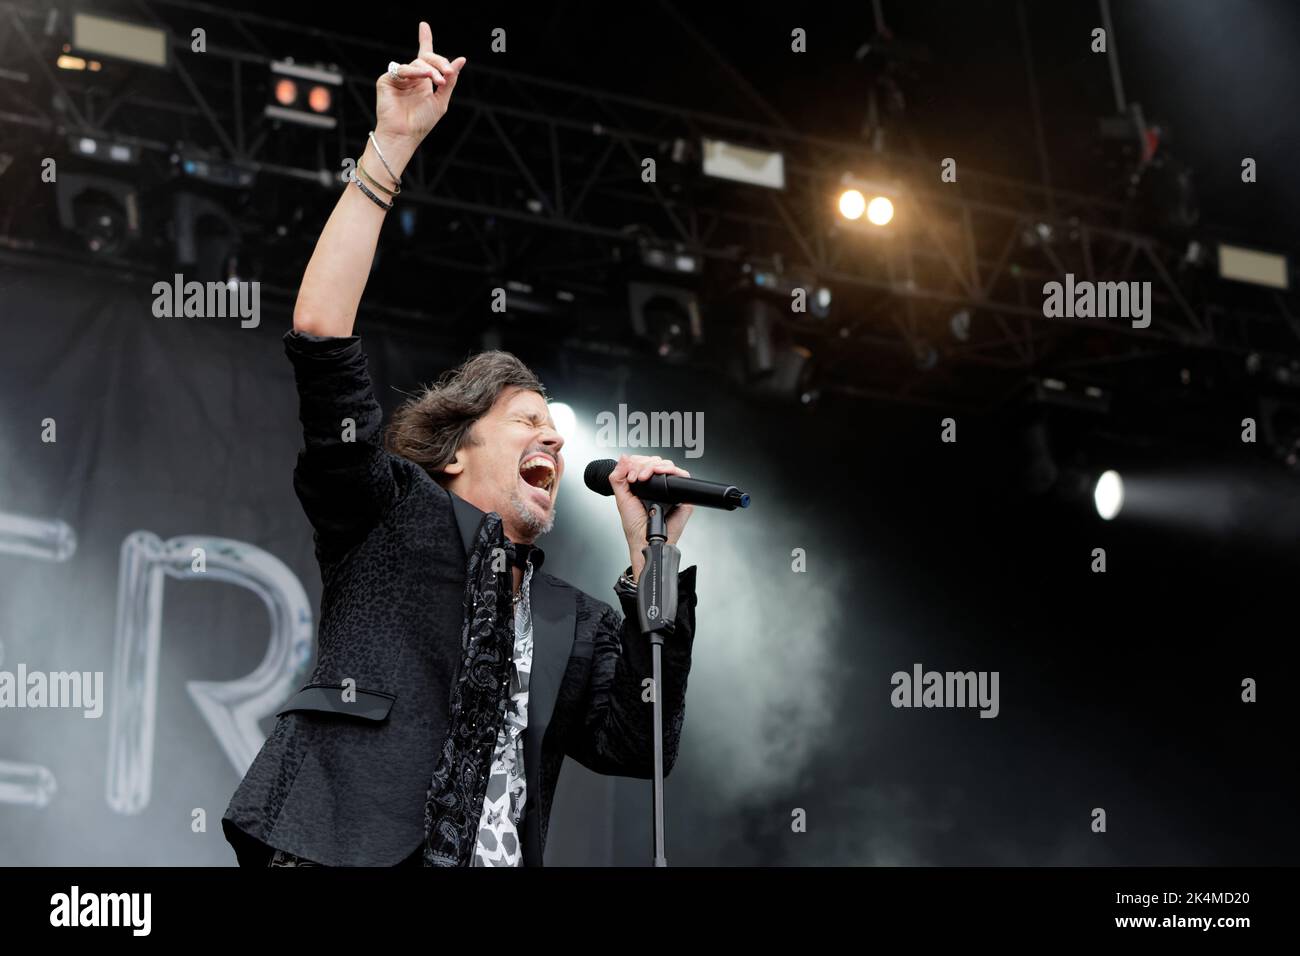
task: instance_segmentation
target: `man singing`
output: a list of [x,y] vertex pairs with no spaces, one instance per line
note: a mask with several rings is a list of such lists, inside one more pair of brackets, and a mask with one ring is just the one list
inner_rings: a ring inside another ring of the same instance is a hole
[[[305,444],[294,472],[294,487],[313,529],[323,584],[316,667],[309,682],[279,711],[277,724],[232,798],[221,823],[241,866],[503,866],[542,865],[551,800],[565,754],[600,773],[650,778],[653,770],[650,643],[638,632],[636,602],[647,516],[628,484],[656,474],[689,474],[659,457],[622,456],[610,478],[632,562],[614,586],[623,614],[542,569],[544,554],[533,542],[551,528],[565,461],[541,383],[517,357],[498,351],[477,354],[399,409],[385,430],[354,323],[386,211],[400,200],[402,171],[420,143],[445,113],[466,58],[451,61],[433,52],[430,26],[419,24],[419,56],[405,66],[393,62],[377,82],[377,125],[315,248],[300,288],[286,350],[294,366]],[[695,567],[679,574],[679,615],[663,649],[662,686],[655,688],[664,711],[664,773],[677,758],[694,630]],[[668,516],[668,544],[677,542],[692,509],[679,505]]]

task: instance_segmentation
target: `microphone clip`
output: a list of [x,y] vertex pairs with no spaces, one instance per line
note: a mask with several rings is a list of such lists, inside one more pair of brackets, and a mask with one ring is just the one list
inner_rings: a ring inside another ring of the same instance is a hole
[[642,633],[651,637],[652,643],[662,644],[663,635],[674,631],[678,605],[677,583],[680,553],[676,547],[667,543],[666,518],[672,507],[663,503],[641,499],[647,511],[647,543],[642,552],[645,562],[638,583],[638,615]]

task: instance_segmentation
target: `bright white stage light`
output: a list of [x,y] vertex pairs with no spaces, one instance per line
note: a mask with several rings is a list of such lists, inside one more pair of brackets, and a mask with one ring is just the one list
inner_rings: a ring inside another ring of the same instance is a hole
[[1123,482],[1117,471],[1107,470],[1099,478],[1094,489],[1094,501],[1096,509],[1100,517],[1105,520],[1111,520],[1119,513],[1123,505],[1124,495]]
[[557,431],[568,441],[575,437],[577,422],[575,411],[566,403],[560,402],[551,402],[548,407]]

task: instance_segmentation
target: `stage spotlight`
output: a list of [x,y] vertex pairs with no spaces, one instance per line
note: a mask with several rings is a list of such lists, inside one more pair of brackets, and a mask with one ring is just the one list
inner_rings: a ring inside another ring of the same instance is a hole
[[841,190],[837,203],[840,221],[863,231],[879,231],[894,221],[897,212],[896,203],[899,193],[897,186],[886,181],[861,179],[851,174],[845,174],[840,181]]
[[329,111],[332,101],[332,96],[328,87],[322,85],[318,85],[311,88],[308,95],[308,104],[310,109],[315,113],[322,114]]
[[886,225],[894,218],[894,205],[888,197],[876,196],[870,200],[865,211],[869,221],[875,225],[880,226]]
[[867,202],[862,192],[856,189],[847,189],[841,193],[839,200],[838,207],[841,215],[846,219],[853,221],[859,220],[867,209]]
[[323,129],[333,129],[337,124],[337,119],[331,112],[334,105],[333,88],[341,86],[343,79],[339,72],[325,67],[312,67],[295,64],[292,60],[271,62],[270,69],[272,74],[271,101],[264,108],[265,115],[272,118]]
[[1109,412],[1112,396],[1110,392],[1093,384],[1076,381],[1067,381],[1049,376],[1031,378],[1030,382],[1033,401],[1048,405],[1052,405],[1092,412],[1103,413]]
[[571,406],[563,402],[550,402],[549,409],[556,429],[566,440],[570,439],[575,435],[577,422],[575,413]]
[[648,341],[660,358],[672,363],[685,362],[702,339],[702,322],[698,297],[692,290],[655,283],[631,282],[629,286],[629,307],[634,332],[639,337]]
[[71,47],[65,43],[63,53],[56,58],[56,65],[59,69],[68,70],[99,72],[102,68],[102,64],[96,60],[83,58],[68,53]]
[[820,283],[817,276],[805,269],[795,269],[785,272],[778,257],[769,263],[753,260],[742,263],[741,273],[754,288],[760,289],[786,304],[790,303],[792,297],[797,290],[801,292],[807,312],[819,320],[829,318],[833,299],[832,289]]
[[797,403],[809,409],[817,404],[820,398],[815,359],[810,350],[803,346],[789,343],[778,343],[770,354],[768,371],[760,377],[752,378],[746,384],[747,391],[755,397],[781,404]]
[[69,138],[70,148],[79,155],[102,161],[124,164],[134,164],[139,162],[139,148],[129,144],[98,139],[92,137],[79,135]]
[[77,235],[91,253],[98,255],[114,255],[139,236],[140,228],[139,201],[135,186],[105,177],[69,173],[61,176],[57,182],[56,200],[60,224],[64,229]]
[[673,273],[700,274],[703,268],[703,259],[679,243],[669,244],[656,244],[643,239],[638,245],[642,264],[652,269]]
[[184,176],[216,185],[241,189],[251,187],[256,177],[253,170],[227,163],[213,160],[200,155],[184,152],[171,155],[174,167]]
[[751,297],[743,305],[743,362],[736,364],[739,381],[753,394],[786,402],[796,401],[805,406],[815,405],[821,393],[816,385],[816,366],[811,351],[793,341],[783,323],[780,308],[765,298]]
[[126,232],[124,209],[106,194],[89,191],[82,193],[73,200],[75,230],[83,237],[89,250],[94,253],[112,254],[119,249]]
[[200,281],[228,281],[231,277],[231,264],[238,253],[240,242],[239,228],[222,205],[204,196],[182,191],[173,195],[172,224],[175,262],[188,276]]
[[825,318],[829,317],[832,300],[832,292],[830,288],[823,286],[817,288],[811,299],[811,313],[818,318]]
[[1094,488],[1093,496],[1096,509],[1100,517],[1104,520],[1112,520],[1122,509],[1124,498],[1123,482],[1117,471],[1107,469],[1098,479]]
[[293,80],[286,78],[282,78],[276,82],[274,89],[275,98],[277,103],[284,107],[290,107],[298,100],[298,86]]

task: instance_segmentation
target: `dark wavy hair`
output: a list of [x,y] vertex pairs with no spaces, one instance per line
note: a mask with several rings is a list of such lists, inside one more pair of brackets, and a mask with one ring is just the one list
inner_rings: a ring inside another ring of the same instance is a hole
[[515,387],[534,391],[546,398],[544,386],[534,372],[513,354],[493,349],[473,355],[458,367],[443,373],[436,383],[408,399],[395,412],[384,432],[384,445],[387,450],[421,466],[438,482],[447,481],[443,468],[452,461],[460,448],[478,443],[471,427],[489,411],[504,389]]

